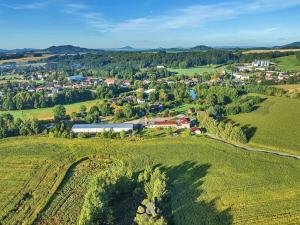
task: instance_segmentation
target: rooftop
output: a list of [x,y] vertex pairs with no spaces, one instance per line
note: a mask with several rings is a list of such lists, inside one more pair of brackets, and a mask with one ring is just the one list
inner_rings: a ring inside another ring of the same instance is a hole
[[133,128],[133,124],[129,123],[116,123],[112,124],[74,124],[72,128],[73,129],[86,129],[84,128],[89,129],[93,128],[95,129],[100,128],[104,128],[108,129],[113,128],[131,128],[131,129]]

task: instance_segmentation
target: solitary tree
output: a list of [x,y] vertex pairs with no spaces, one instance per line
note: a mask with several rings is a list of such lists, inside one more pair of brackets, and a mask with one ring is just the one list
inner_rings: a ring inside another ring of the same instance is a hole
[[66,111],[65,107],[61,105],[58,105],[53,108],[54,119],[57,121],[64,120],[66,117]]

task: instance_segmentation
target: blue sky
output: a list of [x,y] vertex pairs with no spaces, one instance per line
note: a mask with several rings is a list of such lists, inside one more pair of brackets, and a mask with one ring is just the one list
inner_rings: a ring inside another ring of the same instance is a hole
[[300,0],[254,0],[250,1],[240,0],[221,1],[215,0],[103,0],[0,0],[0,48],[7,49],[28,47],[33,48],[43,48],[53,45],[69,44],[92,48],[100,48],[121,47],[127,45],[143,48],[156,47],[185,47],[203,44],[213,46],[270,46],[283,44],[300,40]]

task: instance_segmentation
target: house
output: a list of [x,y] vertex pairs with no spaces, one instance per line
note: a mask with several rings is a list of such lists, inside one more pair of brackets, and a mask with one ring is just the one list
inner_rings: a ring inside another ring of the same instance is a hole
[[150,111],[154,112],[153,111],[155,112],[160,111],[162,111],[164,109],[163,105],[159,104],[153,104],[151,105],[150,106]]
[[138,104],[145,104],[146,101],[144,99],[138,98],[137,101]]
[[109,87],[111,85],[115,85],[116,84],[116,80],[112,79],[107,79],[103,82],[106,83]]
[[240,74],[238,74],[234,73],[233,75],[236,80],[249,80],[250,79],[250,75]]
[[145,94],[150,94],[151,92],[155,92],[157,90],[155,89],[149,89],[143,92],[147,93]]
[[74,133],[88,133],[92,134],[99,133],[112,130],[112,131],[117,132],[125,131],[126,132],[130,131],[134,129],[134,125],[130,123],[117,123],[113,124],[74,124],[71,130]]
[[68,81],[73,82],[82,82],[84,79],[84,77],[80,75],[76,76],[71,76],[67,77]]
[[179,129],[190,128],[190,122],[189,118],[184,117],[177,120],[172,120],[158,121],[150,122],[145,126],[148,128],[174,128]]
[[195,127],[191,128],[191,131],[192,135],[198,135],[202,134],[202,132],[198,127]]

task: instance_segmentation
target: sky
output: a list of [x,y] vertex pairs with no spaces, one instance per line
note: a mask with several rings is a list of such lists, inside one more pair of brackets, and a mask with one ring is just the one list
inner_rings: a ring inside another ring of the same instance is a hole
[[271,46],[285,44],[300,40],[300,0],[231,0],[225,1],[213,0],[77,0],[0,0],[0,49],[29,48],[44,48],[54,45],[63,45],[68,44],[91,48],[114,48],[128,46],[139,48],[180,47],[190,47],[198,45],[221,46]]

